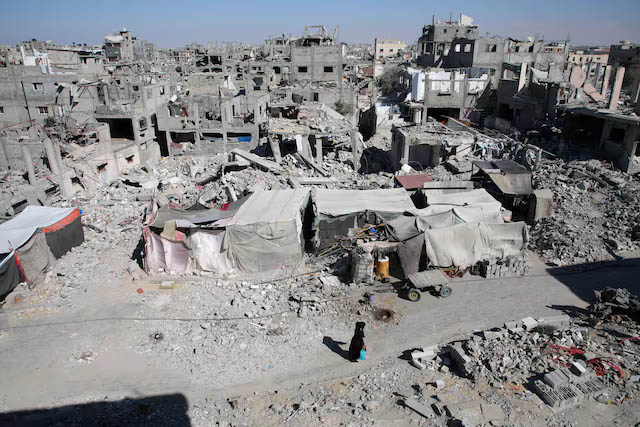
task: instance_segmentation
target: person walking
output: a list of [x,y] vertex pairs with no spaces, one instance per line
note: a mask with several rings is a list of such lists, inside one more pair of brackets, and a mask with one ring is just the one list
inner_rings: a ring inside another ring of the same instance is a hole
[[365,338],[364,329],[366,325],[365,322],[357,322],[355,328],[355,332],[350,344],[349,351],[349,360],[353,362],[357,362],[361,357],[361,352],[364,350],[366,353],[366,346],[364,342],[364,336]]

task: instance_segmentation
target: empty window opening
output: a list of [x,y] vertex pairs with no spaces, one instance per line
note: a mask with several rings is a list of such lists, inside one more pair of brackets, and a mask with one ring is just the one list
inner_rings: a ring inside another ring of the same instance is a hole
[[33,90],[36,92],[44,93],[44,87],[43,83],[32,83]]
[[136,92],[139,91],[139,86],[137,85],[133,85],[132,88],[132,90]]
[[308,69],[308,67],[304,66],[299,66],[298,68],[298,72],[301,73],[307,73]]
[[0,114],[4,114],[5,112],[4,107],[2,106],[0,106]]
[[332,66],[325,66],[324,68],[324,72],[327,73],[333,73],[334,69],[334,67]]
[[37,109],[39,114],[43,115],[48,114],[48,107],[44,106],[38,106]]

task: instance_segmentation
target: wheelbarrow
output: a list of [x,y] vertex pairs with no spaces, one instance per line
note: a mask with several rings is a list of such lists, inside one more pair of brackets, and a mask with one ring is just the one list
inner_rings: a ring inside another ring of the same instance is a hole
[[413,302],[416,302],[420,300],[422,296],[422,292],[429,290],[434,290],[440,298],[445,298],[451,295],[452,291],[451,287],[448,286],[450,280],[449,276],[444,273],[439,269],[434,269],[410,274],[404,288],[406,290],[408,299]]

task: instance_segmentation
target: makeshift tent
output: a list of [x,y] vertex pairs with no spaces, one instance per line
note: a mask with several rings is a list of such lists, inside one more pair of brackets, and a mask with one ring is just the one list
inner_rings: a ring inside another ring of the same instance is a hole
[[434,266],[445,267],[454,266],[465,268],[484,260],[504,257],[521,254],[526,247],[529,236],[525,222],[502,224],[484,224],[472,223],[460,224],[444,228],[428,229],[424,231],[426,252],[429,263]]
[[[149,274],[163,271],[173,273],[184,273],[191,267],[189,261],[192,257],[198,269],[218,273],[224,273],[231,270],[231,264],[222,246],[225,231],[224,227],[248,198],[244,198],[235,202],[227,204],[220,208],[191,209],[187,210],[171,208],[167,206],[160,207],[156,201],[152,202],[146,221],[147,227],[143,232],[145,243],[145,254],[144,267]],[[177,229],[185,230],[186,235]]]
[[425,235],[426,230],[449,228],[461,224],[471,223],[500,224],[505,223],[501,214],[501,205],[490,195],[485,190],[481,189],[467,192],[430,196],[432,204],[428,208],[413,210],[386,223],[386,229],[390,239],[396,241],[401,242],[397,250],[398,255],[405,274],[417,273],[419,264],[425,245]]
[[13,290],[17,286],[20,281],[21,274],[20,273],[20,268],[16,256],[15,251],[13,251],[8,254],[2,256],[0,263],[0,297],[4,296]]
[[315,247],[320,248],[335,242],[335,235],[347,235],[349,228],[356,228],[363,225],[367,222],[384,222],[383,218],[389,220],[397,217],[408,211],[414,211],[415,207],[407,191],[403,187],[393,189],[365,190],[337,190],[315,189],[313,195],[313,203],[315,216],[314,223],[314,229],[316,233],[314,240]]
[[[84,241],[84,237],[81,220],[81,212],[76,208],[57,208],[38,206],[27,206],[21,213],[14,218],[0,225],[0,252],[7,263],[11,263],[9,253],[14,258],[17,266],[21,267],[21,279],[31,282],[37,282],[41,280],[55,258],[59,258],[72,248],[79,245]],[[0,289],[14,288],[12,281],[14,276],[11,274],[3,277]]]
[[227,225],[224,241],[224,246],[235,267],[244,272],[258,272],[274,270],[286,266],[291,266],[298,263],[303,259],[304,243],[302,232],[303,215],[309,200],[309,189],[295,189],[293,190],[283,190],[261,191],[252,194],[248,200],[242,205]]
[[0,225],[0,253],[8,253],[18,248],[28,241],[39,228],[44,231],[47,243],[57,259],[72,248],[84,242],[84,236],[80,219],[81,213],[77,208],[57,208],[38,206],[28,206],[16,217]]

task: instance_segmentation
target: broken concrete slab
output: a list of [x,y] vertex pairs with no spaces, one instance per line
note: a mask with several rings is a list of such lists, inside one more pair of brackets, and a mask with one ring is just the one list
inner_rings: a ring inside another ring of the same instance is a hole
[[262,158],[256,155],[240,149],[236,148],[231,151],[233,155],[241,157],[267,170],[277,174],[283,172],[283,168],[276,163]]
[[404,400],[403,404],[426,418],[431,418],[434,414],[433,410],[423,404],[412,398],[409,398]]

